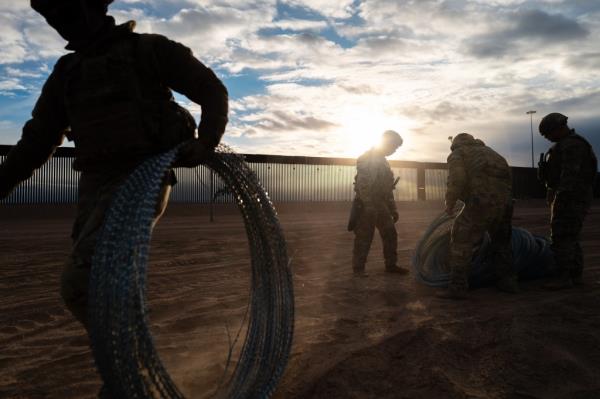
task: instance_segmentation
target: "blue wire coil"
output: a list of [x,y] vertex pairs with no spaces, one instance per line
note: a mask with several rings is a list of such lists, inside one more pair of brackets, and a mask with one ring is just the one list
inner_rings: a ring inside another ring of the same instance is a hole
[[[450,240],[450,231],[456,216],[452,216],[442,213],[430,224],[417,245],[412,261],[412,266],[418,281],[427,285],[435,287],[446,287],[450,279],[450,273],[447,263]],[[546,238],[534,235],[522,228],[513,226],[511,240],[513,259],[513,269],[517,274],[519,278],[524,280],[541,278],[551,275],[555,269],[550,243]],[[476,247],[473,254],[469,279],[469,285],[474,288],[493,284],[495,280],[494,266],[490,252],[490,237],[486,232]]]

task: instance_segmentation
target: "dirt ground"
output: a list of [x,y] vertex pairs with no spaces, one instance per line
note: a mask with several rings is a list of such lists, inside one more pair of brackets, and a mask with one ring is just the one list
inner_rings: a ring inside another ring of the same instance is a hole
[[[468,301],[454,302],[434,298],[435,289],[417,284],[412,277],[384,274],[380,240],[376,237],[369,259],[367,279],[354,279],[351,275],[352,234],[345,231],[348,204],[304,204],[278,206],[292,261],[296,300],[296,327],[291,358],[275,398],[564,398],[585,399],[600,398],[600,204],[596,204],[585,225],[583,237],[586,265],[584,287],[551,294],[541,289],[541,281],[523,283],[523,293],[516,295],[502,294],[491,288],[475,290]],[[150,318],[156,346],[173,378],[188,398],[210,397],[222,377],[230,339],[238,332],[248,302],[249,278],[249,255],[242,223],[234,207],[217,206],[215,223],[208,223],[207,207],[174,204],[170,207],[153,236],[149,278]],[[69,250],[69,235],[74,209],[66,206],[0,206],[0,398],[93,398],[100,385],[83,328],[76,323],[62,305],[59,293],[60,270]],[[401,203],[399,229],[399,262],[407,267],[418,238],[441,208],[440,203]],[[547,233],[548,211],[542,202],[518,202],[514,224],[541,234]]]

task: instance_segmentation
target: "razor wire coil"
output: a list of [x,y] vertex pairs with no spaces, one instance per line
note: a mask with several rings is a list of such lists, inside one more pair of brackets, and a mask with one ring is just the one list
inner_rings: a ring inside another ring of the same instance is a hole
[[[464,204],[459,202],[452,217],[444,212],[437,216],[430,224],[417,244],[412,260],[412,265],[416,278],[420,282],[433,287],[446,287],[450,280],[450,271],[448,265],[448,253],[452,224],[464,206]],[[549,241],[543,237],[537,236],[522,228],[512,227],[511,244],[513,256],[513,269],[520,279],[532,279],[545,277],[551,275],[554,270],[554,263]],[[493,260],[490,248],[491,241],[489,234],[485,233],[474,250],[468,284],[472,287],[479,287],[494,284],[495,278]]]
[[[99,233],[92,263],[89,294],[89,319],[92,348],[98,370],[111,397],[124,398],[184,398],[170,377],[157,352],[148,325],[148,310],[146,306],[146,276],[153,217],[163,178],[176,159],[179,149],[175,148],[145,162],[136,169],[116,192],[102,228]],[[248,327],[238,362],[229,381],[217,395],[227,398],[269,398],[274,391],[287,363],[292,341],[294,314],[293,284],[284,236],[277,215],[267,194],[254,173],[239,154],[222,145],[204,164],[221,177],[235,197],[244,221],[250,249],[252,271],[249,310]]]

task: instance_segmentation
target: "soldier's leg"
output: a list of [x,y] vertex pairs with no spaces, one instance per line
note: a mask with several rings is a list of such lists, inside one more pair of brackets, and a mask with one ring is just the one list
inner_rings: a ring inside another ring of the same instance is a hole
[[546,288],[555,289],[567,288],[573,285],[572,274],[576,275],[582,271],[577,269],[578,257],[578,242],[584,219],[587,209],[586,204],[576,201],[556,200],[552,207],[551,228],[551,238],[552,242],[551,247],[553,251],[557,270],[556,278],[545,286]]
[[354,273],[361,274],[359,273],[364,273],[366,262],[373,238],[375,226],[375,215],[365,212],[360,215],[354,230],[355,235],[352,264]]
[[408,274],[408,270],[397,265],[397,244],[398,236],[393,219],[389,213],[386,211],[378,215],[377,225],[376,226],[382,239],[384,259],[385,259],[385,271],[389,273]]
[[[104,176],[82,176],[80,183],[80,200],[78,206],[78,212],[73,231],[73,239],[74,243],[72,251],[66,263],[61,278],[61,294],[66,306],[78,321],[82,323],[86,329],[88,328],[87,317],[87,306],[89,279],[92,258],[98,232],[100,228],[114,192],[125,176],[112,177],[108,179]],[[171,188],[170,181],[165,181],[160,193],[154,220],[153,226],[164,211]]]
[[499,210],[499,216],[489,229],[491,241],[490,250],[494,266],[496,277],[496,286],[501,290],[509,292],[518,292],[518,286],[517,284],[518,278],[513,268],[513,263],[512,244],[511,240],[512,234],[512,226],[513,206],[512,203]]
[[583,253],[580,242],[581,238],[581,232],[585,218],[590,209],[591,202],[585,201],[581,203],[579,208],[575,207],[578,212],[578,216],[580,221],[581,226],[577,234],[574,249],[574,261],[572,266],[570,270],[571,277],[575,285],[579,285],[583,284],[582,276],[584,267],[584,260]]
[[549,283],[545,284],[544,287],[550,289],[559,289],[572,287],[573,283],[570,272],[571,266],[575,261],[576,242],[572,237],[560,234],[556,234],[553,230],[552,237],[552,242],[551,247],[554,254],[554,258],[556,266],[556,273]]
[[83,173],[79,181],[79,195],[77,207],[77,213],[72,232],[73,248],[64,268],[61,278],[61,294],[66,306],[76,319],[82,323],[87,330],[87,296],[89,281],[89,265],[91,261],[91,253],[95,236],[95,232],[100,225],[103,213],[107,205],[107,199],[103,198],[102,191],[107,189],[110,179],[104,175],[89,173]]
[[387,212],[380,212],[377,217],[376,226],[382,241],[383,247],[383,253],[385,261],[385,265],[386,269],[395,268],[397,261],[397,232],[391,215]]
[[584,267],[584,261],[583,252],[579,240],[576,242],[575,253],[575,261],[574,266],[571,270],[571,277],[575,285],[583,285],[583,280],[582,276]]
[[485,228],[479,222],[482,215],[476,215],[471,208],[466,207],[459,215],[456,219],[452,227],[449,254],[449,263],[451,274],[448,288],[452,291],[459,292],[465,292],[468,288],[468,280],[471,268],[474,247],[482,238]]

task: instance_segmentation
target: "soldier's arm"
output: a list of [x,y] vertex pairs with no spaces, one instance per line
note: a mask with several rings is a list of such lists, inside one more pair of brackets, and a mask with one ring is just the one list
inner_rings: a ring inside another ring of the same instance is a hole
[[[397,220],[398,216],[397,208],[394,196],[394,191],[397,182],[395,182],[390,186],[386,187],[387,193],[386,197],[387,207],[394,219]],[[389,168],[389,174],[393,175],[391,168]]]
[[556,191],[559,196],[562,193],[571,193],[576,189],[576,185],[581,179],[580,175],[583,161],[589,158],[589,149],[586,144],[579,140],[575,139],[571,139],[563,144],[561,150],[561,172],[559,182]]
[[446,209],[453,209],[457,201],[465,191],[467,183],[467,176],[463,160],[459,153],[455,149],[449,156],[447,160],[448,164],[448,170],[447,189],[445,199]]
[[391,213],[393,213],[397,212],[397,208],[393,193],[392,191],[387,198],[387,206]]
[[32,118],[26,122],[23,128],[21,137],[17,144],[12,148],[4,162],[0,167],[0,198],[7,196],[18,184],[32,176],[33,172],[47,161],[62,142],[64,137],[64,132],[68,125],[68,121],[62,97],[62,86],[55,69],[44,85],[40,96],[32,112]]
[[391,217],[393,218],[394,222],[397,222],[399,218],[399,215],[394,197],[393,192],[392,192],[388,198],[387,201],[387,208],[389,212]]
[[192,101],[200,105],[202,110],[201,119],[198,129],[198,138],[213,147],[219,144],[228,120],[228,93],[226,88],[214,72],[197,59],[194,56],[191,50],[182,44],[172,41],[161,35],[151,35],[154,41],[153,45],[160,76],[164,83],[172,89],[184,95]]

